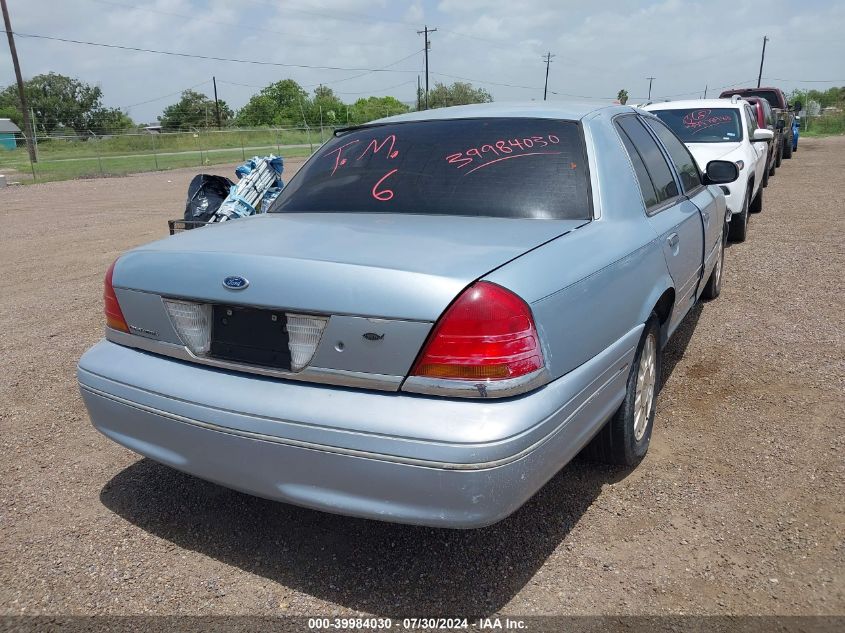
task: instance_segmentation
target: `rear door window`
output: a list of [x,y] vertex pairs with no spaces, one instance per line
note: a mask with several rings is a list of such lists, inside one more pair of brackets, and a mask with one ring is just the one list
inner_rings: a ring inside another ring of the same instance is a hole
[[780,107],[780,100],[778,95],[775,91],[769,90],[745,90],[738,94],[742,96],[753,96],[765,99],[774,108]]
[[592,215],[586,153],[581,126],[577,122],[535,118],[481,118],[475,119],[417,121],[368,126],[339,133],[318,150],[283,190],[269,212],[350,213],[392,213],[546,219],[589,219]]
[[632,115],[621,117],[617,120],[617,124],[628,137],[639,154],[651,179],[657,198],[657,203],[660,204],[678,196],[679,192],[671,169],[662,152],[656,142],[637,117]]
[[658,119],[649,118],[644,119],[660,140],[670,155],[679,174],[684,191],[689,192],[702,185],[701,176],[697,164],[686,147],[669,128]]

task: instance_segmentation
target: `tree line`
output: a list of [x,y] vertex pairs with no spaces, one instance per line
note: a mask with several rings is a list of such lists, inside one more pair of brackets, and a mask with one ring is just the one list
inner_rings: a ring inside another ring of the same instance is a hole
[[[795,89],[789,96],[790,103],[801,103],[805,109],[812,104],[817,104],[819,111],[828,108],[834,108],[845,109],[845,86],[841,87],[833,87],[825,91],[815,90],[803,90]],[[818,111],[812,114],[818,114]]]
[[[216,102],[207,95],[190,89],[183,91],[178,101],[165,107],[159,118],[163,131],[183,131],[217,128],[218,109],[221,127],[253,127],[272,126],[285,127],[355,125],[386,116],[404,113],[416,108],[390,96],[361,98],[347,104],[327,86],[320,85],[310,93],[292,79],[284,79],[267,85],[252,96],[243,107],[235,112],[223,99]],[[146,127],[136,122],[122,109],[103,106],[103,90],[74,78],[51,72],[36,76],[25,82],[24,88],[37,136],[63,135],[102,135]],[[430,108],[488,102],[494,100],[488,91],[463,82],[456,82],[450,85],[436,83],[428,98]],[[23,120],[17,88],[14,84],[0,90],[0,118],[9,118],[23,130]],[[421,90],[417,96],[417,103],[425,103]]]

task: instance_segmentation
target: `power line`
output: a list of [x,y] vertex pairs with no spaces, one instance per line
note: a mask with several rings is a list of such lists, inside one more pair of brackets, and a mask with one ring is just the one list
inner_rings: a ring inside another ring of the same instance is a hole
[[[412,53],[400,59],[383,66],[376,70],[364,72],[353,76],[340,79],[329,82],[323,82],[320,84],[315,84],[302,87],[304,88],[309,88],[324,84],[331,85],[344,82],[371,74],[374,72],[384,71],[419,54],[422,50],[417,50]],[[400,72],[417,72],[410,70],[404,70]]]
[[[369,71],[352,76],[327,82],[325,81],[317,84],[303,85],[299,86],[303,89],[317,87],[321,85],[333,85],[371,74],[376,71]],[[385,70],[411,58],[419,54],[422,50],[418,50],[404,57],[379,68],[378,71]],[[231,85],[260,89],[267,87],[267,85],[261,85],[247,84],[238,82],[234,82],[221,79],[219,82]],[[401,72],[417,72],[414,70],[404,70]],[[345,93],[348,94],[364,94],[362,93]]]
[[412,79],[392,86],[360,92],[349,92],[337,91],[337,94],[354,95],[370,94],[376,92],[383,92],[401,87],[416,82]]
[[137,106],[143,105],[173,96],[182,94],[185,90],[191,90],[211,82],[211,80],[207,80],[202,82],[201,82],[187,88],[154,98],[140,102],[124,106],[120,106],[119,109],[130,109]]
[[430,74],[449,78],[490,85],[531,90],[539,90],[539,88],[535,86],[529,86],[498,82],[489,81],[450,74],[438,72],[433,72]]
[[252,88],[257,89],[262,89],[267,87],[266,85],[262,86],[261,85],[249,84],[242,83],[229,81],[221,79],[222,80],[218,80],[219,83],[236,86]]
[[381,72],[415,73],[415,70],[393,70],[374,68],[328,66],[287,63],[222,57],[178,52],[113,44],[102,43],[28,33],[14,32],[16,36],[21,37],[48,40],[83,45],[131,51],[157,54],[169,56],[235,63],[265,66],[300,68],[314,70],[364,71],[368,73]]

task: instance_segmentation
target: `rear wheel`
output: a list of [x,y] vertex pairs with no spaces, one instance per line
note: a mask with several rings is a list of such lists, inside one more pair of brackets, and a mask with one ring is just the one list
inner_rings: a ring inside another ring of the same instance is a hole
[[726,226],[718,245],[718,251],[716,255],[716,263],[706,284],[700,296],[705,300],[712,300],[718,297],[720,293],[724,260],[724,238],[727,228]]
[[769,177],[771,177],[775,175],[776,167],[776,162],[778,161],[774,160],[776,161],[772,161],[771,167],[769,168],[768,173]]
[[642,460],[648,449],[652,432],[656,397],[659,386],[661,363],[661,354],[659,349],[660,325],[657,315],[653,312],[646,324],[628,377],[625,397],[619,409],[593,440],[590,446],[590,450],[593,456],[605,462],[633,467]]
[[739,214],[733,214],[729,224],[729,231],[728,236],[730,241],[735,242],[744,242],[747,236],[749,198],[751,191],[751,184],[749,183],[742,210]]
[[784,146],[783,157],[785,159],[790,159],[792,156],[793,148],[793,144],[792,139],[787,139]]
[[775,167],[780,167],[782,162],[783,150],[784,152],[785,139],[781,136],[781,141],[776,156]]
[[764,188],[768,186],[769,175],[769,171],[768,170],[764,170],[763,178],[761,184],[761,188]]

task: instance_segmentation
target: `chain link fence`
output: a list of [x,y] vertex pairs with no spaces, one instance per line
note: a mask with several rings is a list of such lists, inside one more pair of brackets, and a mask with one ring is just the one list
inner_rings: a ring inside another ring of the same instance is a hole
[[273,154],[287,157],[308,156],[333,134],[334,129],[329,127],[299,127],[210,130],[205,129],[183,132],[138,132],[102,135],[53,135],[35,138],[36,160],[30,161],[24,136],[16,133],[14,145],[7,138],[6,149],[0,148],[0,174],[6,175],[8,181],[41,182],[76,178],[112,176],[185,167],[240,163],[251,156]]

